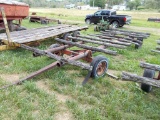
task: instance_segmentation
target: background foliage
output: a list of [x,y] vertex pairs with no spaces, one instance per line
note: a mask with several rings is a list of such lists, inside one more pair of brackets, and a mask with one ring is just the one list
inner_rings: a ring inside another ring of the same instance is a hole
[[53,8],[58,7],[63,7],[68,4],[72,4],[81,5],[90,4],[92,7],[94,2],[94,6],[97,6],[103,8],[105,7],[105,4],[108,4],[109,7],[115,5],[123,4],[127,5],[130,10],[134,9],[138,9],[140,6],[140,8],[149,9],[159,9],[160,4],[160,0],[39,0],[41,1],[33,0],[19,0],[19,1],[27,3],[32,7],[49,7]]

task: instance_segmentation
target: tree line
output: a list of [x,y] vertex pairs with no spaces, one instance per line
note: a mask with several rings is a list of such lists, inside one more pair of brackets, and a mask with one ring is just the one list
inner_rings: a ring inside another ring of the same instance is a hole
[[63,7],[68,4],[72,4],[81,5],[90,4],[91,6],[95,6],[103,8],[105,8],[105,4],[108,4],[108,7],[112,8],[111,7],[111,6],[116,5],[125,4],[130,10],[137,9],[135,10],[140,9],[150,9],[148,8],[155,9],[160,9],[159,7],[160,5],[160,0],[38,0],[40,1],[34,0],[19,0],[20,2],[24,2],[30,5],[30,7],[50,7],[54,8],[55,7]]

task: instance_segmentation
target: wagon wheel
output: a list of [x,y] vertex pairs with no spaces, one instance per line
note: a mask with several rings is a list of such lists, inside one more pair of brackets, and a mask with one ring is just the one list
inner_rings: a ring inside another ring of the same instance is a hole
[[70,36],[70,33],[66,33],[63,35],[63,39],[67,41],[69,41],[71,40],[67,37]]
[[[49,49],[54,49],[52,48],[60,47],[60,44],[53,44],[49,46]],[[58,52],[53,52],[51,53],[61,56],[64,54],[60,51],[56,51]]]
[[99,55],[100,56],[96,56],[93,60],[92,59],[91,66],[93,66],[93,71],[92,69],[91,77],[96,78],[98,78],[104,76],[108,68],[108,59],[106,57]]
[[95,26],[94,29],[94,31],[98,31],[97,26]]
[[[152,78],[154,78],[155,74],[155,71],[154,70],[146,69],[145,68],[143,75],[143,77]],[[146,92],[148,93],[152,90],[152,86],[144,83],[141,83],[141,89]]]
[[142,44],[135,44],[135,49],[137,49],[141,48]]
[[[73,37],[78,37],[79,34],[80,36],[80,32],[78,31],[74,31],[72,34]],[[76,42],[77,40],[72,39],[74,40],[71,41]]]

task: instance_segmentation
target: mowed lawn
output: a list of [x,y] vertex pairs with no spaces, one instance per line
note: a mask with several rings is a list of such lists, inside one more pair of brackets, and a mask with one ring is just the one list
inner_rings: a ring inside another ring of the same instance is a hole
[[[102,78],[98,79],[90,79],[88,83],[83,87],[81,84],[88,72],[72,65],[66,65],[60,68],[56,68],[39,75],[33,79],[27,81],[20,85],[8,88],[9,89],[0,90],[0,119],[11,120],[9,119],[21,120],[91,120],[144,120],[148,119],[159,120],[160,116],[160,89],[153,87],[152,92],[148,94],[140,90],[139,84],[112,79],[106,75]],[[139,12],[121,11],[117,13],[131,15],[133,19],[130,28],[125,27],[121,29],[131,30],[133,25],[134,31],[149,31],[151,32],[151,36],[145,40],[141,49],[135,50],[133,45],[125,49],[110,48],[113,50],[117,50],[118,54],[117,56],[113,56],[97,52],[93,54],[93,56],[100,55],[106,56],[109,60],[109,72],[119,77],[121,76],[121,72],[125,71],[137,74],[141,76],[143,75],[143,69],[139,67],[140,61],[143,61],[160,65],[160,55],[151,52],[151,49],[155,49],[157,45],[156,42],[160,37],[159,33],[149,30],[155,28],[155,31],[160,29],[160,23],[147,22],[147,17],[160,17],[160,14],[152,12],[148,14],[148,12]],[[0,53],[0,86],[2,86],[18,80],[39,69],[54,62],[54,60],[43,56],[36,58],[32,57],[32,52],[20,48],[18,49],[4,51]],[[51,18],[59,19],[67,23],[79,23],[79,25],[85,25],[84,20],[85,15],[94,13],[96,11],[82,11],[74,9],[53,9],[31,8],[29,12],[37,12],[37,15],[45,16]],[[24,26],[30,29],[32,28],[45,26],[38,23],[29,23],[29,19],[23,20],[23,26]],[[45,49],[55,42],[53,38],[40,43],[39,49]],[[83,31],[80,33],[85,35],[90,33],[94,33],[94,25],[90,25],[88,31]],[[55,23],[51,23],[48,25],[57,24]],[[145,30],[140,28],[142,27],[147,29]],[[135,29],[137,26],[138,30]]]

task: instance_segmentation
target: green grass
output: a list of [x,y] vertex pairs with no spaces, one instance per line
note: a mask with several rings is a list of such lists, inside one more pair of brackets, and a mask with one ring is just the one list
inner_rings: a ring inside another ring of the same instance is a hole
[[131,24],[129,25],[134,26],[142,27],[155,28],[160,28],[160,23],[156,22],[158,23],[154,22],[151,22],[146,20],[140,19],[133,19]]
[[[99,79],[91,79],[84,87],[81,84],[87,74],[87,70],[82,70],[81,68],[70,65],[66,65],[60,68],[56,68],[46,72],[36,77],[31,80],[26,82],[21,85],[16,86],[0,91],[0,119],[30,120],[34,119],[43,120],[52,120],[56,118],[57,113],[63,116],[63,112],[62,108],[65,107],[70,114],[72,115],[72,119],[83,120],[129,120],[144,120],[148,119],[159,120],[160,110],[160,89],[154,87],[152,92],[148,94],[143,92],[137,84],[131,82],[127,82],[117,81],[107,76]],[[124,50],[113,48],[109,48],[118,51],[119,56],[112,56],[97,52],[92,55],[95,56],[100,54],[106,56],[109,60],[109,69],[114,70],[119,72],[126,71],[138,74],[138,75],[142,76],[143,72],[143,69],[139,67],[139,62],[144,61],[155,64],[160,64],[160,55],[151,52],[150,49],[155,49],[156,45],[156,41],[160,36],[152,33],[148,39],[145,39],[143,45],[141,49],[135,50],[133,45]],[[0,53],[0,86],[10,83],[6,81],[7,79],[7,75],[16,75],[22,78],[31,73],[55,61],[44,56],[35,58],[32,57],[32,53],[27,50],[20,48],[19,49],[4,51]],[[23,21],[23,26],[30,28],[40,27],[44,26],[37,23],[29,23],[27,19]],[[41,49],[45,49],[51,44],[53,44],[53,39],[45,41],[37,48]],[[94,27],[92,24],[87,31],[82,31],[81,34],[94,33],[93,29]],[[136,26],[143,26],[143,20],[136,20],[132,22]],[[66,102],[61,102],[57,94],[63,96]],[[69,16],[67,19],[76,19]],[[145,27],[155,26],[151,24]],[[13,81],[16,78],[9,78]],[[44,84],[37,84],[41,82]],[[2,77],[6,75],[6,78]],[[82,19],[81,17],[78,19]]]

